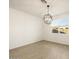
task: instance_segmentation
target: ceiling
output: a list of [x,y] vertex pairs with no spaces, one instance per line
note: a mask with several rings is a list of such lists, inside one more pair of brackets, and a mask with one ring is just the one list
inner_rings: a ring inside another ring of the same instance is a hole
[[[9,2],[10,8],[14,8],[25,12],[31,14],[35,16],[42,17],[45,13],[46,15],[47,7],[46,9],[46,4],[42,3],[41,0],[10,0]],[[68,15],[69,9],[69,0],[47,0],[49,5],[50,5],[50,11],[51,15],[65,15],[65,14]],[[64,17],[65,16],[63,16],[63,17]]]

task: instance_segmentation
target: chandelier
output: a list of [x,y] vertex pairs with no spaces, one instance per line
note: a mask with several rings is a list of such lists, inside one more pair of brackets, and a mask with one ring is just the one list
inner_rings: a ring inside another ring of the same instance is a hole
[[44,23],[49,24],[51,24],[53,20],[53,18],[51,14],[49,12],[50,5],[49,5],[46,3],[48,2],[44,0],[40,0],[43,1],[41,2],[47,4],[47,14],[46,13],[43,17]]

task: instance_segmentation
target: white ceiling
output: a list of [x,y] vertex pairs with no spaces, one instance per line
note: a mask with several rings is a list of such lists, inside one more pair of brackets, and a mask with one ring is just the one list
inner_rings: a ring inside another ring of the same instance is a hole
[[[47,11],[46,4],[44,4],[40,1],[42,0],[10,0],[10,8],[14,8],[20,10],[31,14],[35,16],[42,17],[46,12]],[[53,0],[48,0],[48,1],[50,5],[50,13],[53,15],[64,15],[64,14],[68,15],[69,9],[69,0],[54,0],[54,3]]]

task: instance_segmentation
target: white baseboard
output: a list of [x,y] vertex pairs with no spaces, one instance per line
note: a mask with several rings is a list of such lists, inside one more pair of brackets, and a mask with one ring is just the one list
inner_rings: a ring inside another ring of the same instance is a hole
[[13,47],[9,48],[9,50],[10,50],[21,47],[27,45],[40,41],[42,40],[36,40],[34,41],[28,41],[27,43],[20,45]]

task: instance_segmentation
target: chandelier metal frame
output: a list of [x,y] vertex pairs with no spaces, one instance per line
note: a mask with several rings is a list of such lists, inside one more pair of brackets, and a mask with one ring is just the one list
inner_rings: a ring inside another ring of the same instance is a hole
[[49,24],[51,24],[53,20],[53,17],[49,12],[50,5],[48,4],[46,0],[41,0],[43,4],[44,2],[47,6],[47,15],[46,13],[43,17],[44,23]]

